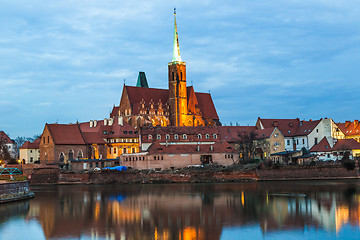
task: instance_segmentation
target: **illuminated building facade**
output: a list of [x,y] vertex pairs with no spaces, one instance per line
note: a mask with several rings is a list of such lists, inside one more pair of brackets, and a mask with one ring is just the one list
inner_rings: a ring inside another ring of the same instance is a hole
[[119,106],[113,108],[111,117],[121,116],[127,122],[136,128],[144,126],[213,126],[221,124],[211,97],[210,93],[201,93],[195,92],[192,86],[187,86],[186,81],[186,63],[181,60],[178,37],[176,19],[176,14],[174,11],[174,17],[175,21],[174,28],[174,37],[173,56],[172,60],[168,65],[168,79],[169,89],[161,89],[149,88],[144,73],[140,72],[137,85],[136,87],[128,86],[124,85],[122,95]]

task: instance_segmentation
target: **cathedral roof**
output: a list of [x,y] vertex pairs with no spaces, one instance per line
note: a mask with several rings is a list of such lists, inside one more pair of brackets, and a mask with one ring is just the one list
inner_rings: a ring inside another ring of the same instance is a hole
[[[144,100],[147,108],[151,100],[152,100],[156,106],[160,100],[163,105],[164,105],[168,102],[169,98],[169,90],[165,89],[148,88],[125,86],[129,101],[132,108],[132,114],[136,115],[140,113],[141,101]],[[191,102],[199,107],[203,115],[203,118],[208,119],[219,119],[211,95],[208,93],[203,93],[195,92],[191,86],[187,88],[187,94],[189,97],[188,104]],[[195,94],[196,99],[190,99],[193,95],[192,92],[196,93]]]

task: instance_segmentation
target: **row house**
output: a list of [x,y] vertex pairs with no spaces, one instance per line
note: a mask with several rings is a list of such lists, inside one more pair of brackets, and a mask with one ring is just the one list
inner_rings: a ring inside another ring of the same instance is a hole
[[38,138],[33,141],[34,142],[26,141],[19,149],[20,160],[21,160],[23,164],[30,164],[41,161],[40,160],[40,152],[39,148],[40,142],[40,138]]
[[341,122],[334,124],[334,125],[332,129],[334,138],[339,139],[354,139],[358,142],[360,142],[360,129],[359,120],[354,120],[353,122],[349,121],[345,121],[344,123],[339,123]]
[[300,118],[292,119],[264,119],[258,118],[255,126],[259,129],[264,129],[273,127],[277,127],[283,135],[285,139],[285,151],[298,151],[304,148],[308,150],[321,141],[325,136],[332,147],[334,143],[332,133],[332,129],[335,125],[332,119],[325,118],[318,120],[311,120],[307,121],[298,119]]
[[82,123],[70,124],[46,124],[39,143],[40,155],[40,163],[45,164],[56,164],[67,167],[72,162],[81,160],[82,161],[89,159],[117,159],[121,154],[130,152],[134,153],[139,152],[139,133],[121,118],[110,118],[98,121],[96,120]]
[[120,158],[121,165],[138,169],[154,169],[158,170],[200,166],[204,164],[217,164],[225,166],[231,165],[239,161],[239,156],[236,151],[231,145],[224,141],[208,142],[197,143],[195,144],[190,142],[181,144],[162,144],[158,141],[156,141],[144,152],[133,154],[123,154]]
[[340,160],[342,159],[345,152],[349,152],[349,158],[353,160],[358,159],[356,160],[360,159],[360,143],[358,142],[354,139],[342,139],[336,140],[336,142],[332,148],[331,145],[328,141],[326,137],[324,137],[318,144],[313,146],[310,150],[310,152],[318,156],[318,160],[325,161],[334,160],[332,161]]

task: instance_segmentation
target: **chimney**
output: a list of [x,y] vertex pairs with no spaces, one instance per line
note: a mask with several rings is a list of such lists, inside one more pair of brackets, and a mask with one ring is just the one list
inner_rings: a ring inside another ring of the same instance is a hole
[[98,126],[97,125],[97,120],[94,120],[94,127]]
[[108,121],[109,126],[112,126],[113,124],[113,118],[109,118]]
[[105,118],[104,121],[104,126],[106,126],[108,121],[107,122],[107,118]]
[[357,127],[359,124],[359,120],[354,120],[354,128],[358,128]]
[[92,128],[94,124],[93,120],[90,120],[90,128]]
[[118,125],[123,126],[123,117],[119,117],[118,120]]

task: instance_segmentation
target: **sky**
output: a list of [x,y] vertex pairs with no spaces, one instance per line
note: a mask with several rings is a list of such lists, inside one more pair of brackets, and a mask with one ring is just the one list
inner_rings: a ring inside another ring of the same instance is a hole
[[360,59],[360,4],[355,0],[271,0],[198,0],[171,1],[167,0],[138,1],[108,0],[104,1],[94,0],[0,0],[0,128],[12,138],[41,134],[46,123],[71,123],[107,118],[114,105],[119,105],[123,84],[135,86],[139,70],[145,72],[150,87],[168,89],[167,64],[172,59],[173,29],[174,20],[173,9],[176,4],[178,30],[181,56],[187,65],[187,85],[193,85],[197,92],[210,92],[221,122],[225,124],[254,125],[258,117],[265,118],[292,118],[309,119],[332,118],[337,122],[359,119]]

